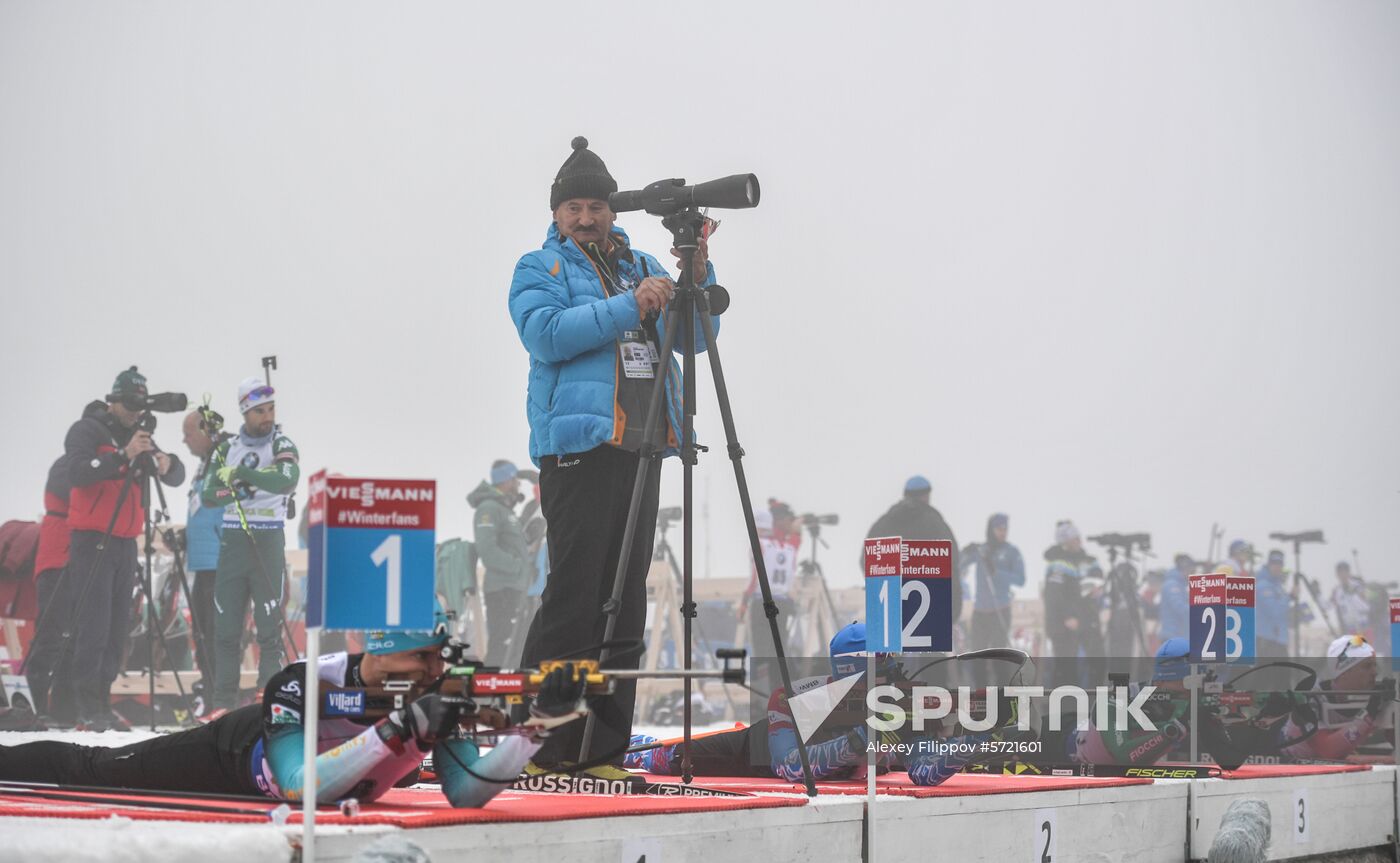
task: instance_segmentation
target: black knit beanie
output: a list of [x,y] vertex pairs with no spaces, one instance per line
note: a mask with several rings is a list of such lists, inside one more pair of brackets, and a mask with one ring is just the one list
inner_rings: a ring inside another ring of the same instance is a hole
[[618,186],[601,159],[588,148],[588,140],[580,135],[572,140],[573,151],[560,168],[551,187],[550,206],[551,212],[565,201],[577,198],[586,198],[606,200],[611,193],[617,191]]

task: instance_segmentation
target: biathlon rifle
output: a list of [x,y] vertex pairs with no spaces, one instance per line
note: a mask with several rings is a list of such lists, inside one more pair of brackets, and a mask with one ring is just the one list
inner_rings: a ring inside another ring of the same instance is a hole
[[570,659],[542,661],[537,668],[506,669],[478,664],[463,656],[465,645],[452,639],[442,649],[449,664],[440,678],[425,686],[408,680],[387,680],[383,685],[371,687],[331,687],[322,693],[322,715],[328,718],[345,717],[376,719],[407,706],[425,695],[435,694],[459,710],[459,725],[467,733],[493,735],[523,733],[556,727],[586,715],[585,708],[556,717],[531,717],[520,724],[512,720],[505,707],[519,704],[538,693],[547,675],[556,669],[572,665],[574,680],[584,682],[584,696],[605,696],[613,693],[619,680],[716,678],[723,682],[743,685],[746,679],[743,663],[746,653],[743,649],[717,649],[716,656],[723,665],[720,669],[674,669],[650,671],[600,668],[597,659]]

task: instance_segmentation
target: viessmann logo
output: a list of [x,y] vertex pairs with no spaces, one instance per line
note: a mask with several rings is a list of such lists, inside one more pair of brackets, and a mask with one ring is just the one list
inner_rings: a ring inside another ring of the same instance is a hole
[[335,499],[345,499],[357,501],[362,507],[373,507],[377,502],[384,501],[399,502],[403,501],[420,502],[434,502],[435,489],[431,488],[416,488],[397,486],[378,486],[372,481],[367,480],[356,486],[346,486],[332,485],[327,488],[328,497]]
[[523,675],[480,674],[473,677],[471,685],[473,691],[481,693],[518,693],[523,691]]

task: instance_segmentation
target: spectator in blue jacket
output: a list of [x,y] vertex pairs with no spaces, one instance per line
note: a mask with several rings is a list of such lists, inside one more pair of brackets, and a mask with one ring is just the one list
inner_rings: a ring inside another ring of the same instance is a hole
[[211,690],[214,677],[214,654],[212,642],[215,624],[214,585],[218,564],[224,507],[204,506],[201,499],[205,478],[210,474],[210,460],[216,445],[215,436],[218,432],[213,413],[197,409],[186,415],[183,425],[184,443],[199,462],[190,485],[186,532],[185,569],[194,573],[192,600],[196,658],[207,692]]
[[987,521],[985,543],[972,543],[963,550],[960,560],[962,570],[973,569],[974,602],[971,623],[971,650],[994,647],[1003,647],[1009,645],[1012,602],[1012,588],[1025,584],[1025,564],[1019,549],[1008,542],[1009,519],[1005,513],[995,513]]
[[1158,606],[1159,638],[1164,643],[1173,638],[1189,638],[1188,607],[1188,576],[1196,571],[1195,561],[1188,555],[1183,553],[1175,555],[1174,566],[1164,574]]
[[[531,360],[526,405],[530,429],[530,456],[540,470],[542,512],[548,524],[549,576],[525,642],[524,665],[592,649],[595,657],[607,622],[602,610],[611,593],[640,454],[675,455],[681,434],[681,373],[675,358],[658,355],[665,336],[665,310],[676,286],[666,269],[651,256],[631,247],[627,235],[615,225],[607,197],[619,188],[603,162],[580,136],[555,178],[549,199],[553,217],[542,248],[525,254],[517,264],[509,295],[509,312]],[[645,625],[646,583],[658,506],[659,470],[653,470],[643,491],[614,638],[641,639]],[[625,749],[630,737],[636,685],[624,682],[611,696],[588,699],[597,721],[589,757]],[[584,722],[555,730],[526,772],[538,773],[579,758]],[[664,375],[665,411],[650,440],[643,429],[656,375]],[[694,256],[695,281],[704,287],[715,283],[705,239]],[[631,778],[628,772],[605,764],[588,772],[606,779]],[[637,668],[642,651],[622,653],[613,666]],[[696,321],[697,348],[705,348],[702,330]]]
[[1259,573],[1256,582],[1256,655],[1261,658],[1277,658],[1288,657],[1289,624],[1291,603],[1284,572],[1284,552],[1276,549],[1269,552],[1266,565]]

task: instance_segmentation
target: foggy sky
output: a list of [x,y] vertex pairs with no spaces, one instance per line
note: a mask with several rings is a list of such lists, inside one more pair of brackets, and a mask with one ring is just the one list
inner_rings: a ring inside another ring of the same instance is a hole
[[[1151,530],[1161,564],[1179,549],[1203,555],[1212,522],[1267,549],[1267,531],[1324,528],[1330,545],[1306,549],[1303,567],[1330,586],[1332,563],[1358,548],[1365,575],[1390,581],[1400,549],[1400,362],[1393,331],[1400,316],[1400,7],[1393,3],[705,4],[683,15],[674,4],[63,3],[6,1],[0,7],[0,351],[10,388],[0,435],[0,518],[34,518],[65,429],[123,367],[136,362],[155,388],[212,393],[216,408],[233,417],[236,384],[276,352],[279,419],[302,452],[303,469],[439,480],[439,537],[471,534],[465,495],[498,456],[527,462],[526,358],[505,308],[514,261],[545,238],[548,188],[575,135],[585,134],[624,189],[675,175],[694,181],[753,171],[764,189],[760,208],[724,213],[711,255],[734,300],[719,340],[754,495],[843,517],[822,557],[833,584],[855,584],[858,540],[913,473],[926,474],[961,543],[979,539],[989,513],[1006,511],[1036,587],[1056,519],[1071,517],[1087,532]],[[701,573],[745,576],[749,560],[707,370],[701,382],[701,491],[709,489],[711,560],[700,540]],[[636,245],[668,261],[669,237],[651,216],[621,216]],[[667,460],[662,505],[680,502],[680,463]],[[162,416],[157,442],[180,453],[178,417]]]

